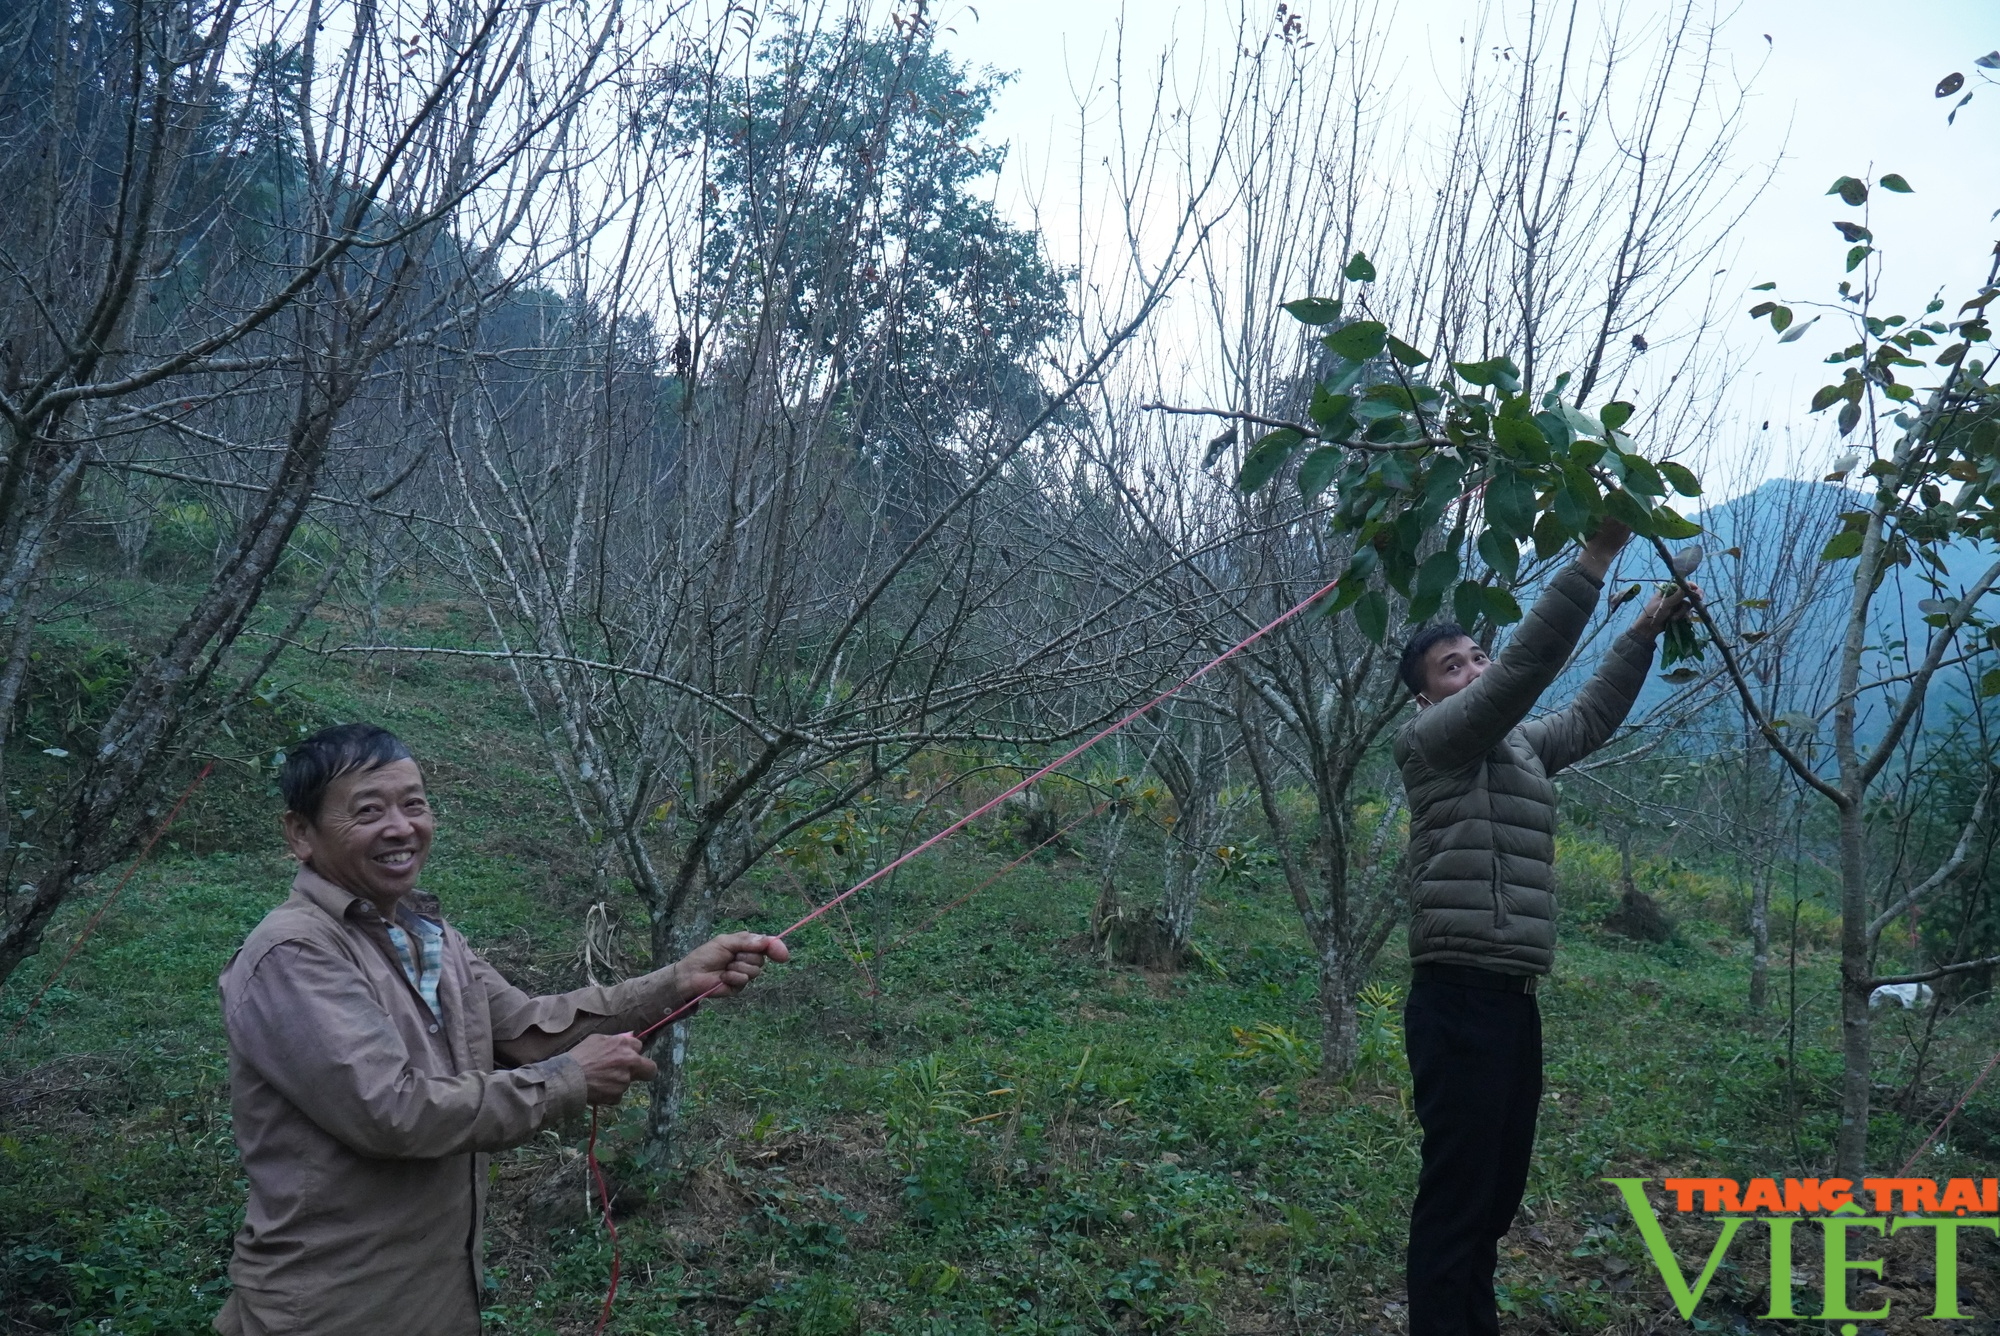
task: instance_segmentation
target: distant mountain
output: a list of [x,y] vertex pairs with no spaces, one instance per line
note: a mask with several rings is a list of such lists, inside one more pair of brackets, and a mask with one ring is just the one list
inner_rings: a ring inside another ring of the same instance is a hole
[[[1772,693],[1779,714],[1819,717],[1832,701],[1851,590],[1851,562],[1821,563],[1818,552],[1840,527],[1839,513],[1865,505],[1865,497],[1853,489],[1825,482],[1779,480],[1699,513],[1705,558],[1695,578],[1762,688]],[[2000,553],[1963,540],[1946,547],[1937,590],[1916,566],[1892,572],[1874,603],[1865,681],[1894,676],[1922,655],[1932,629],[1924,624],[1920,601],[1957,597]],[[1926,704],[1926,719],[1935,722],[1964,707],[1973,684],[1963,669],[1947,668],[1939,673]],[[1637,579],[1644,583],[1643,599],[1664,575],[1636,540],[1620,564],[1618,590]],[[1545,699],[1554,705],[1581,683],[1606,641],[1600,634]],[[1863,739],[1880,730],[1896,690],[1868,692],[1860,725]],[[1656,670],[1641,697],[1635,717],[1664,705],[1677,691]],[[1635,599],[1613,615],[1613,628],[1626,625],[1641,600]],[[1702,667],[1720,667],[1716,651],[1710,648]],[[1989,603],[2000,613],[2000,595],[1988,594]]]

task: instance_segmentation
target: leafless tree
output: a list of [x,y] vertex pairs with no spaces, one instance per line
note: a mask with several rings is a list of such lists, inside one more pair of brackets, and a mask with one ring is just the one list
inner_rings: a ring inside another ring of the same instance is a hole
[[[863,14],[767,16],[742,12],[660,81],[632,89],[628,120],[667,128],[629,146],[622,171],[635,203],[589,257],[581,249],[544,321],[458,362],[444,449],[453,470],[436,531],[453,535],[455,569],[491,614],[490,646],[407,645],[356,650],[491,655],[509,663],[542,724],[580,825],[611,846],[649,913],[654,960],[667,960],[709,929],[720,894],[802,831],[850,807],[923,750],[951,744],[1029,748],[1078,733],[1156,679],[1172,629],[1137,616],[1127,589],[1065,537],[1091,527],[1100,500],[1063,444],[1066,424],[1182,271],[1206,227],[1204,163],[1186,156],[1184,186],[1156,217],[1136,193],[1123,200],[1132,233],[1158,231],[1118,276],[1073,294],[1065,318],[1011,351],[980,344],[981,302],[1014,299],[970,282],[951,297],[966,328],[936,329],[937,312],[913,298],[917,258],[895,235],[896,212],[934,206],[897,169],[936,35],[920,12],[884,30]],[[683,1025],[670,1031],[651,1110],[654,1150],[671,1150],[686,1050]],[[902,345],[922,333],[935,360],[941,339],[972,336],[956,379],[903,360]],[[729,51],[761,50],[776,83],[735,78]],[[712,151],[727,135],[757,146],[759,158]]]
[[[1968,628],[1986,625],[1986,600],[2000,585],[2000,562],[1992,559],[1995,505],[1983,488],[2000,435],[1994,425],[1996,393],[1985,378],[1986,309],[2000,294],[2000,259],[1954,320],[1888,320],[1874,312],[1881,264],[1863,247],[1860,282],[1846,282],[1830,311],[1851,322],[1860,340],[1831,359],[1850,363],[1842,381],[1819,391],[1818,408],[1844,402],[1841,434],[1864,427],[1858,445],[1836,461],[1828,480],[1844,482],[1859,469],[1865,492],[1818,554],[1825,561],[1853,560],[1835,579],[1842,605],[1832,694],[1810,722],[1830,721],[1830,744],[1818,755],[1798,744],[1767,710],[1739,655],[1706,611],[1725,669],[1756,732],[1801,785],[1831,805],[1838,820],[1837,862],[1841,880],[1841,997],[1843,1066],[1836,1170],[1857,1180],[1866,1168],[1872,1083],[1871,994],[1884,983],[1927,981],[1991,965],[1995,960],[1963,960],[1907,974],[1878,977],[1875,963],[1884,931],[1958,876],[1978,848],[2000,770],[1989,768],[1963,826],[1927,875],[1900,874],[1901,857],[1884,859],[1871,830],[1883,787],[1921,772],[1915,749],[1925,735],[1926,704],[1940,671],[1990,661],[1990,647],[1972,639]],[[1909,354],[1936,346],[1936,336],[1957,340],[1937,358],[1944,377],[1916,403],[1916,389],[1896,381],[1894,367],[1924,365]],[[1920,629],[1882,595],[1900,582],[1904,566],[1933,596],[1916,604]],[[1953,533],[1970,540],[1974,562],[1963,575],[1951,577],[1938,550]],[[1867,200],[1866,184],[1843,177],[1843,198],[1854,208]],[[1893,873],[1878,890],[1879,871],[1886,861]]]
[[[1204,274],[1215,333],[1208,412],[1225,424],[1203,462],[1249,448],[1253,426],[1303,420],[1320,361],[1317,347],[1282,307],[1288,299],[1317,295],[1419,335],[1435,362],[1512,355],[1529,392],[1640,400],[1634,431],[1691,445],[1726,369],[1701,337],[1718,315],[1697,288],[1725,234],[1761,184],[1729,163],[1743,103],[1724,78],[1712,28],[1688,5],[1639,22],[1591,27],[1579,6],[1532,5],[1510,26],[1490,17],[1468,29],[1451,132],[1430,144],[1398,116],[1388,97],[1387,52],[1373,10],[1357,5],[1307,31],[1282,23],[1262,47],[1245,117],[1230,140],[1231,178],[1244,207],[1206,251]],[[1243,737],[1295,898],[1320,959],[1324,1064],[1343,1073],[1354,1059],[1353,1002],[1401,909],[1382,898],[1395,883],[1354,825],[1361,797],[1381,773],[1378,751],[1403,706],[1392,655],[1344,622],[1305,621],[1283,628],[1244,659],[1239,705]],[[1241,549],[1238,581],[1266,617],[1339,574],[1353,554],[1308,517],[1309,495],[1259,500],[1242,522],[1261,536]],[[1283,790],[1302,780],[1313,794],[1314,814],[1301,830],[1284,811]],[[1472,532],[1480,504],[1469,495],[1452,508],[1450,522]],[[1373,264],[1347,266],[1357,251]]]
[[0,241],[0,615],[8,620],[6,668],[0,670],[0,721],[12,719],[54,562],[88,470],[101,469],[202,490],[229,520],[210,580],[134,672],[87,751],[52,777],[29,841],[9,822],[0,935],[0,980],[36,949],[48,920],[79,882],[128,852],[150,822],[163,781],[252,687],[269,659],[240,665],[230,657],[311,506],[380,504],[409,466],[397,443],[355,439],[354,405],[379,392],[399,350],[438,342],[548,260],[543,208],[583,155],[575,134],[590,99],[621,64],[621,12],[496,3],[307,5],[149,0],[118,6],[36,0],[0,17],[0,173],[9,201]]

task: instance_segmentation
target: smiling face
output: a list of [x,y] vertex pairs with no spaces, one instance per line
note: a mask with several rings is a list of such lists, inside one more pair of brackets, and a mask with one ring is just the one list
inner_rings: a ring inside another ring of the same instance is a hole
[[416,761],[404,759],[338,776],[328,785],[315,822],[289,810],[283,817],[284,834],[292,855],[331,883],[372,901],[389,917],[397,900],[414,888],[433,841],[435,822]]
[[1489,667],[1490,661],[1485,651],[1470,637],[1460,636],[1439,642],[1426,652],[1423,659],[1423,676],[1426,686],[1419,699],[1421,704],[1435,704],[1470,686]]

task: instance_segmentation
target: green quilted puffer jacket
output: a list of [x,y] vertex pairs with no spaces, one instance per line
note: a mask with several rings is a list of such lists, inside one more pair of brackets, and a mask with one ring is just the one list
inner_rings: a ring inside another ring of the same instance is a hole
[[1652,639],[1628,632],[1618,637],[1597,671],[1568,708],[1524,722],[1537,700],[1567,664],[1598,600],[1601,582],[1572,564],[1554,577],[1495,661],[1471,686],[1416,715],[1399,733],[1394,748],[1411,812],[1410,862],[1415,890],[1408,951],[1412,964],[1457,964],[1519,974],[1546,974],[1553,963],[1556,914],[1553,873],[1556,796],[1551,776],[1604,744],[1628,714],[1653,660]]

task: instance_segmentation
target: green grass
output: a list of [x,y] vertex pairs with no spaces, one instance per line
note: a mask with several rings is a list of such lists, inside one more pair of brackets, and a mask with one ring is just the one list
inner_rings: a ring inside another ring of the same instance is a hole
[[[637,1162],[644,1107],[629,1098],[601,1142],[619,1196],[626,1279],[613,1329],[620,1332],[945,1333],[1397,1331],[1403,1237],[1418,1148],[1392,999],[1378,994],[1366,1017],[1364,1066],[1344,1084],[1318,1078],[1313,968],[1296,918],[1276,878],[1237,877],[1203,905],[1197,931],[1210,965],[1167,977],[1108,967],[1082,944],[1102,869],[1077,853],[1041,856],[863,973],[846,947],[908,930],[1020,851],[1000,826],[912,865],[893,885],[801,934],[796,959],[740,1002],[710,1008],[695,1021],[685,1172],[668,1181]],[[178,838],[143,869],[0,1064],[0,1313],[19,1331],[201,1332],[222,1298],[228,1243],[241,1209],[213,979],[245,932],[286,890],[265,780],[237,782],[189,820],[207,843]],[[1608,850],[1569,841],[1559,971],[1544,993],[1549,1077],[1526,1222],[1503,1246],[1502,1287],[1514,1330],[1649,1330],[1666,1300],[1604,1175],[1819,1173],[1833,1132],[1832,965],[1810,936],[1797,981],[1802,1006],[1795,1062],[1779,1025],[1743,1015],[1748,956],[1726,930],[1691,916],[1672,944],[1635,947],[1590,926],[1609,904]],[[303,662],[290,708],[302,722],[369,715],[405,733],[427,765],[445,818],[428,882],[475,944],[526,986],[551,990],[580,983],[573,956],[590,874],[512,689],[498,673]],[[568,1126],[497,1159],[489,1254],[492,1329],[524,1333],[589,1331],[608,1274],[609,1246],[582,1206],[581,1126]],[[1961,1131],[1930,1173],[1995,1174],[2000,1090],[1986,1090],[1961,1116]],[[1941,1025],[1927,1091],[1955,1090],[1991,1045],[1990,1008]],[[110,877],[58,920],[45,951],[0,993],[0,1025],[12,1026]],[[778,929],[801,912],[790,882],[774,874],[732,897],[729,924]],[[1761,1309],[1761,1279],[1748,1253],[1720,1276],[1704,1311],[1720,1330]],[[1729,889],[1676,866],[1641,872],[1683,914],[1725,912]],[[1141,900],[1158,872],[1157,851],[1138,841],[1118,870],[1126,898]],[[1883,1081],[1907,1080],[1903,1017],[1883,1024]],[[1886,1109],[1874,1130],[1880,1160],[1915,1137]],[[1994,1311],[2000,1297],[1981,1279],[1968,1241],[1969,1292]],[[625,901],[629,938],[643,941],[643,915]]]

